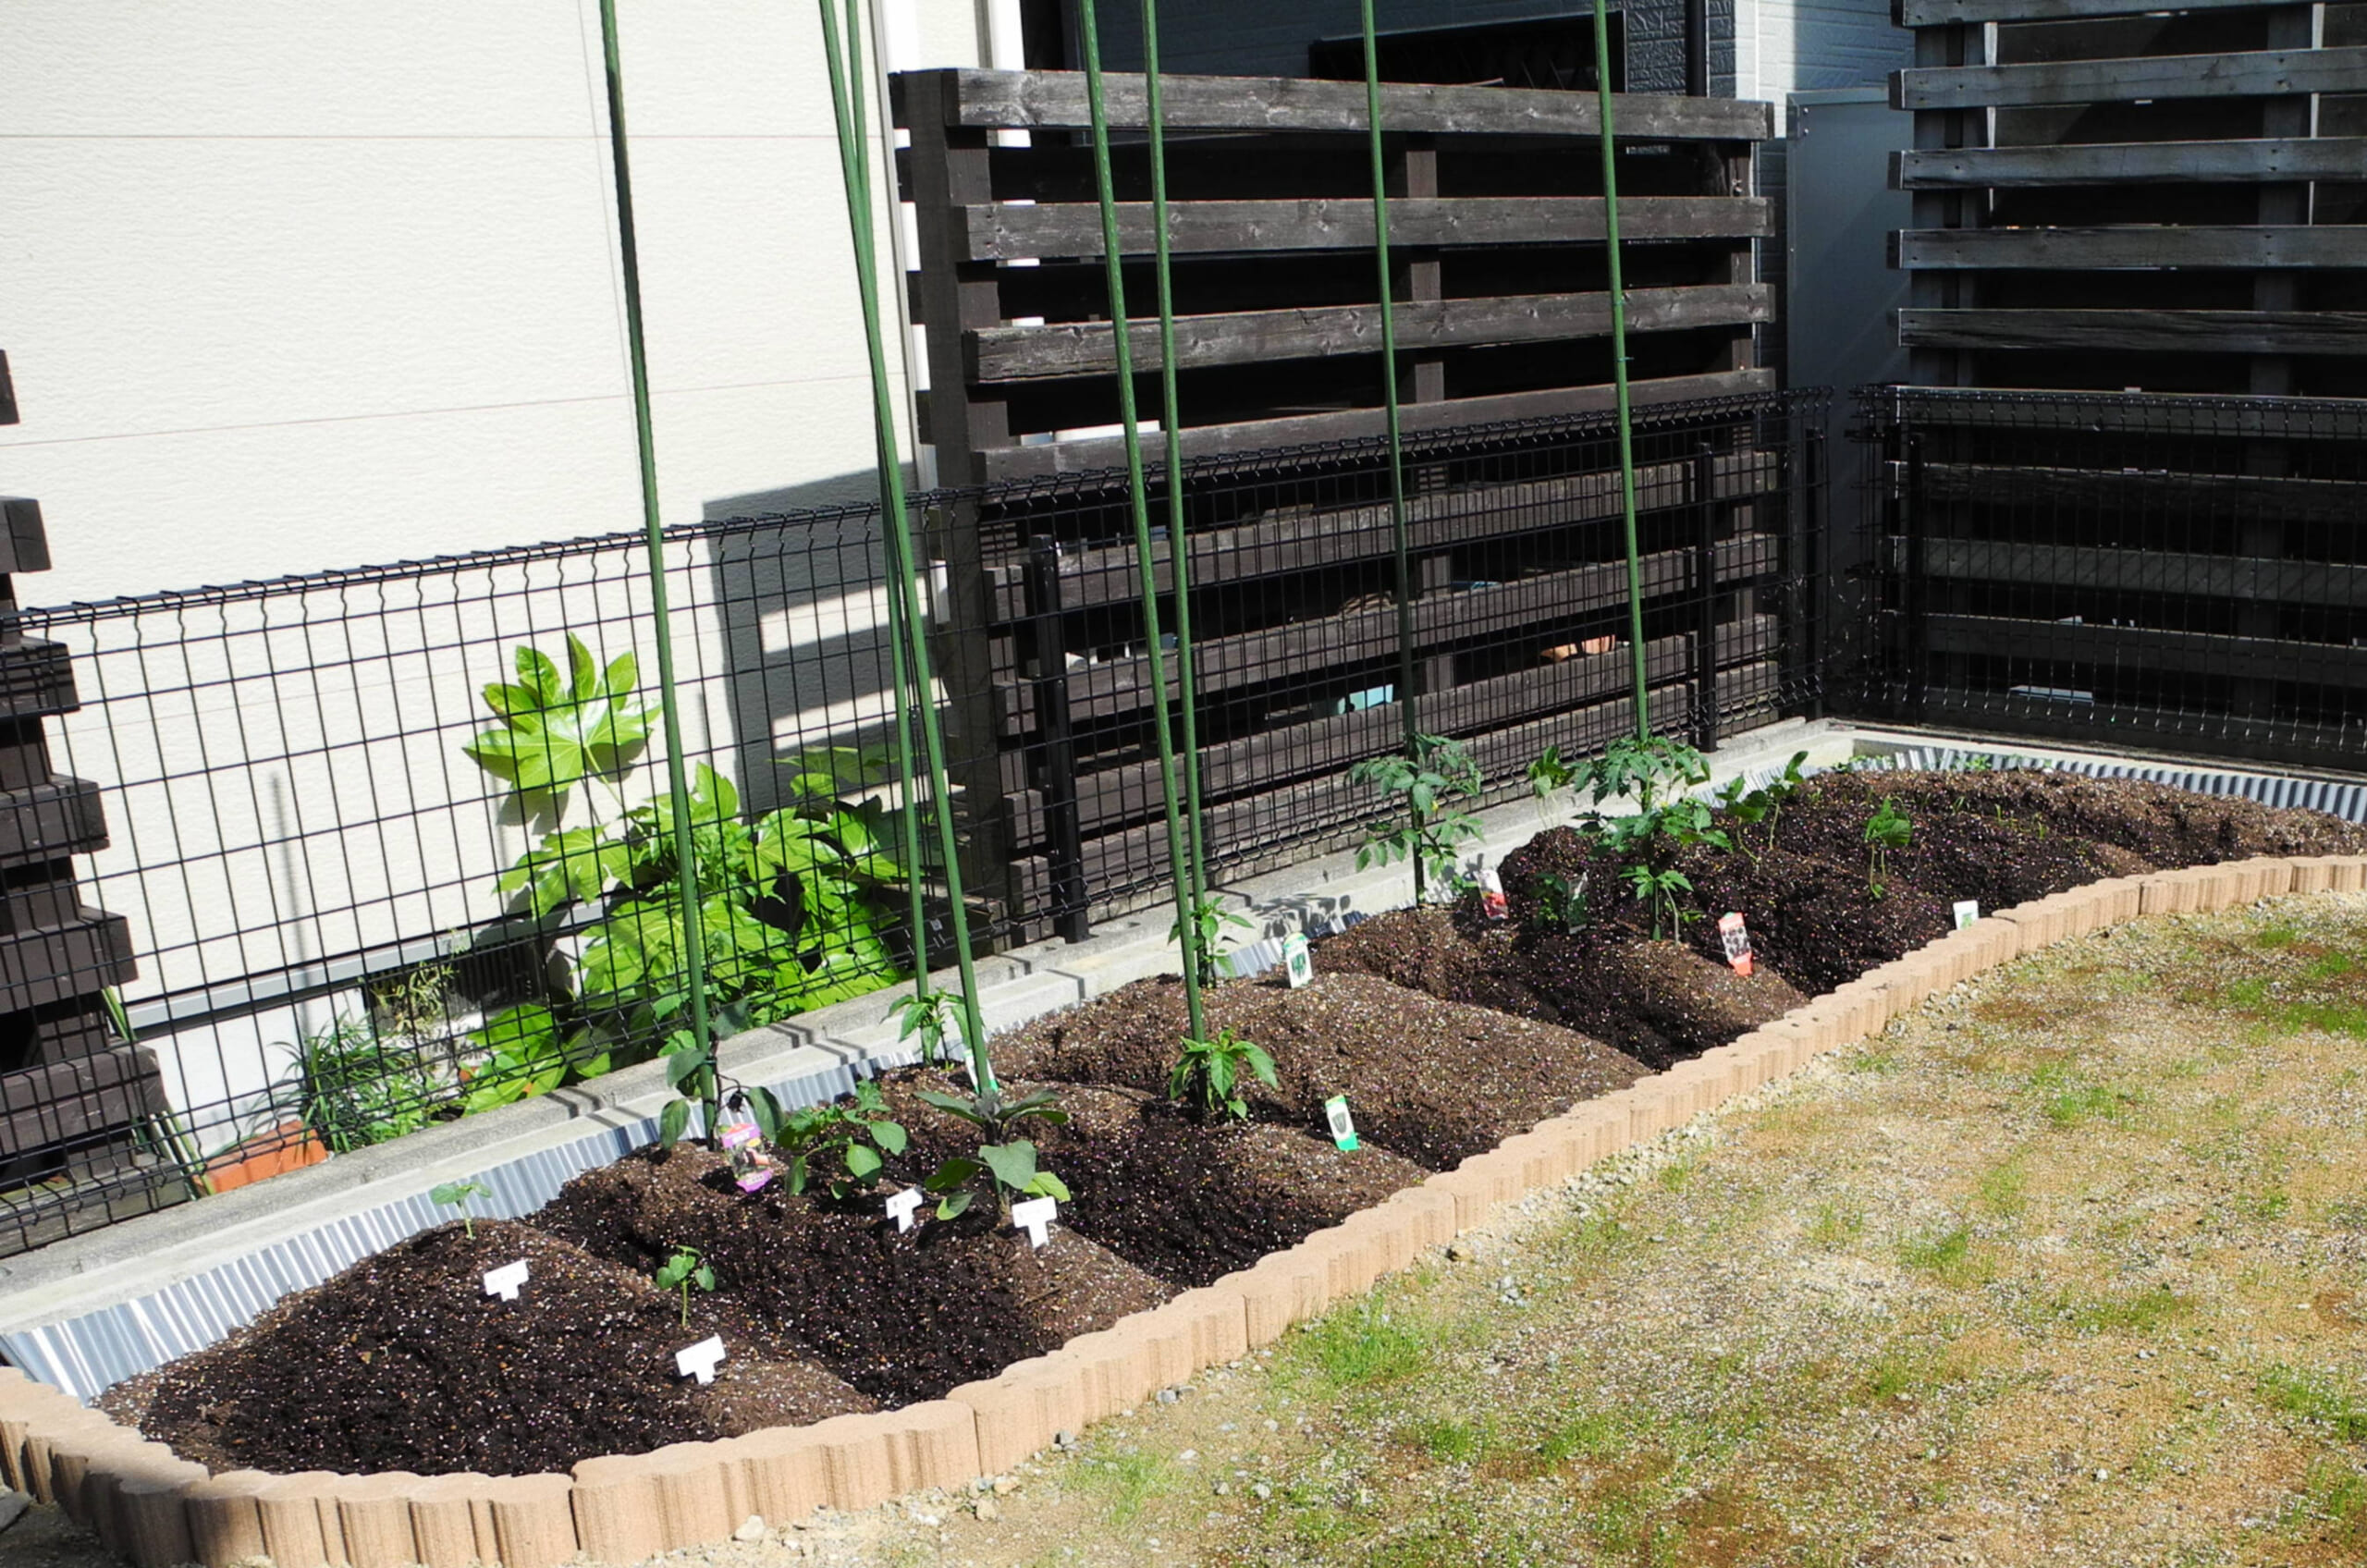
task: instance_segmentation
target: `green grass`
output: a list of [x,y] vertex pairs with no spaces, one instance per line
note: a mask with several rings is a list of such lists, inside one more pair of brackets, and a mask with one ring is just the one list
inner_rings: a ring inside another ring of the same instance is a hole
[[2314,960],[2303,969],[2303,976],[2310,981],[2323,981],[2345,977],[2356,973],[2358,966],[2354,961],[2340,952],[2329,952]]
[[1164,1454],[1134,1451],[1122,1452],[1087,1464],[1080,1473],[1089,1488],[1100,1495],[1110,1522],[1122,1525],[1135,1519],[1151,1500],[1171,1488],[1176,1479]]
[[1898,1249],[1899,1261],[1905,1268],[1930,1275],[1949,1285],[1958,1287],[1981,1282],[1988,1275],[1974,1254],[1970,1229],[1961,1223],[1939,1233],[1901,1243]]
[[2312,1464],[2298,1496],[2288,1501],[2278,1520],[2282,1531],[2292,1537],[2324,1539],[2353,1548],[2367,1547],[2367,1477],[2355,1467],[2332,1459],[2321,1459]]
[[1471,1424],[1446,1418],[1433,1418],[1418,1422],[1401,1430],[1400,1436],[1439,1464],[1469,1464],[1478,1457],[1485,1445],[1483,1434]]
[[1807,1227],[1808,1238],[1817,1246],[1829,1250],[1841,1248],[1863,1234],[1866,1223],[1862,1209],[1847,1200],[1829,1199],[1820,1203],[1812,1213]]
[[1625,1447],[1625,1424],[1613,1413],[1595,1409],[1572,1416],[1551,1430],[1539,1445],[1538,1453],[1548,1465],[1558,1467],[1578,1459],[1602,1459],[1610,1456]]
[[2137,1103],[2138,1096],[2130,1091],[2078,1078],[2062,1063],[2049,1063],[2033,1070],[2027,1077],[2027,1086],[2040,1097],[2042,1113],[2054,1126],[2068,1128],[2091,1120],[2119,1121],[2127,1107]]
[[2367,1442],[2367,1401],[2362,1401],[2355,1389],[2345,1386],[2324,1373],[2275,1363],[2257,1376],[2254,1391],[2266,1406],[2281,1415],[2324,1428],[2345,1441]]
[[2028,1206],[2029,1175],[2027,1166],[2027,1151],[2018,1150],[2005,1159],[1983,1171],[1976,1181],[1975,1200],[1984,1211],[2000,1218],[2015,1218],[2024,1213]]
[[2088,1295],[2067,1295],[2056,1298],[2055,1316],[2079,1331],[2102,1334],[2145,1334],[2171,1320],[2192,1312],[2192,1300],[2161,1286],[2151,1290]]
[[1324,1389],[1335,1393],[1371,1389],[1404,1381],[1424,1369],[1436,1337],[1425,1328],[1367,1300],[1349,1311],[1332,1313],[1308,1328],[1297,1348],[1299,1364],[1308,1367]]
[[2253,936],[2253,944],[2263,949],[2275,949],[2290,947],[2300,939],[2300,933],[2294,926],[2279,924],[2265,926]]

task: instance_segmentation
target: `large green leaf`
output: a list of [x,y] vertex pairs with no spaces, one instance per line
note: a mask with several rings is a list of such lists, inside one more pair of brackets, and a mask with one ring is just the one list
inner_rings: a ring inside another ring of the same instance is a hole
[[1018,1139],[1007,1144],[983,1145],[979,1151],[980,1158],[1000,1184],[1012,1189],[1025,1191],[1037,1176],[1036,1147],[1030,1140]]

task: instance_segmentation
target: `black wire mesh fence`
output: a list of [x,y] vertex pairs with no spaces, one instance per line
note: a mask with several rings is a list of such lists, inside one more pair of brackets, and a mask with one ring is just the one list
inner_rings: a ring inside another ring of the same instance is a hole
[[[70,654],[80,706],[51,723],[55,766],[97,788],[111,838],[89,855],[83,897],[128,920],[137,972],[116,991],[115,1023],[153,1062],[151,1092],[107,1098],[107,1084],[30,1079],[24,1060],[0,1060],[0,1085],[43,1132],[0,1150],[0,1253],[357,1147],[651,1056],[671,1028],[683,974],[641,536],[623,534],[389,567],[21,612],[20,630]],[[933,961],[949,950],[933,838],[913,857],[901,836],[879,521],[872,507],[680,527],[665,540],[710,983],[732,1025],[756,1025],[903,979],[916,960],[904,879],[922,877]],[[1123,487],[1100,475],[926,496],[928,611],[974,930],[987,945],[1085,931],[1093,919],[1159,900],[1168,874],[1148,720],[1152,712]],[[1233,877],[1354,841],[1390,807],[1346,772],[1401,742],[1385,447],[1379,440],[1203,461],[1185,470],[1211,867]],[[1407,452],[1421,728],[1468,744],[1500,801],[1546,746],[1581,753],[1632,727],[1614,434],[1604,417],[1480,427],[1417,440]],[[1786,394],[1650,410],[1636,431],[1653,723],[1702,742],[1821,701],[1815,578],[1821,549],[1821,397]]]
[[2367,761],[2367,546],[2356,524],[2367,512],[2367,405],[2347,400],[1874,388],[1858,394],[1869,500],[1850,673],[1840,679],[1853,703],[1893,719],[2344,768]]

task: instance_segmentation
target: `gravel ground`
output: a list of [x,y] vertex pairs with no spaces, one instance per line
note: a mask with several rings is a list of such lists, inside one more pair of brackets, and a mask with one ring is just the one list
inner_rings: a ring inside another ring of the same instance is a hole
[[2148,921],[2055,949],[1957,989],[1872,1041],[1522,1205],[1418,1270],[1236,1367],[1218,1370],[976,1492],[811,1521],[663,1561],[725,1567],[1162,1563],[1520,1564],[2312,1564],[2367,1562],[2367,898],[2324,896],[2226,915]]

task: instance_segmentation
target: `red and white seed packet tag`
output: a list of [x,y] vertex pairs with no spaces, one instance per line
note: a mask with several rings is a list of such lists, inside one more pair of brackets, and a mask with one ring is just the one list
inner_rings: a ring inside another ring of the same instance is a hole
[[1731,912],[1720,917],[1717,926],[1727,961],[1739,975],[1748,976],[1753,974],[1754,964],[1749,936],[1742,914],[1738,912]]
[[1478,881],[1480,900],[1483,914],[1489,921],[1502,921],[1508,917],[1508,900],[1499,874],[1494,867],[1483,866],[1479,873]]
[[720,1131],[718,1141],[730,1160],[735,1184],[743,1194],[753,1194],[767,1185],[777,1174],[764,1147],[759,1131],[752,1121],[726,1124]]

